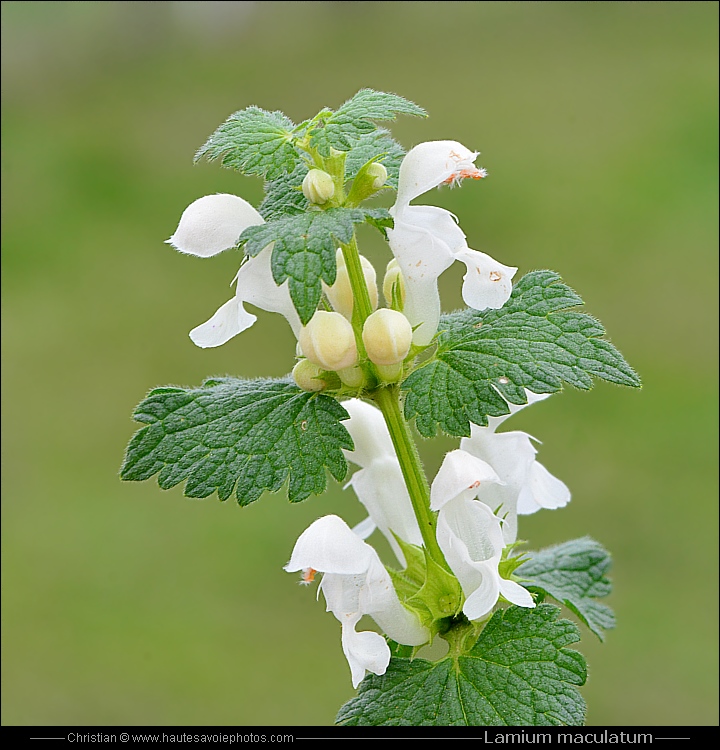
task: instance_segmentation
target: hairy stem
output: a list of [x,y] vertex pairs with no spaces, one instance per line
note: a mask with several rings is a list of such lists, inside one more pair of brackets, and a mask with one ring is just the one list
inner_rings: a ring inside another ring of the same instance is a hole
[[448,571],[448,566],[437,542],[435,514],[430,510],[430,490],[415,442],[400,407],[399,396],[399,385],[390,385],[378,389],[372,394],[372,398],[382,411],[397,455],[420,529],[425,547],[434,561]]

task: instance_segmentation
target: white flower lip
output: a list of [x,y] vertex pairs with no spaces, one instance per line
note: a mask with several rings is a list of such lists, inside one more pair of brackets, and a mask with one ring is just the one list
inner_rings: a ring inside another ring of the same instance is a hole
[[211,257],[235,246],[242,232],[248,227],[265,223],[259,213],[245,200],[230,194],[217,194],[205,196],[196,200],[185,209],[175,232],[166,242],[182,253],[205,257]]
[[534,607],[534,601],[528,591],[515,582],[501,578],[498,567],[505,544],[500,520],[485,504],[474,499],[483,483],[498,484],[499,480],[494,470],[486,463],[460,450],[447,454],[431,488],[431,507],[438,510],[437,527],[437,540],[449,566],[457,578],[467,598],[463,607],[464,614],[471,620],[481,619],[491,612],[501,594],[509,601],[519,606]]
[[350,529],[339,516],[331,515],[317,520],[301,534],[285,569],[290,572],[310,569],[324,573],[319,589],[324,593],[328,610],[340,621],[342,628],[342,647],[351,669],[353,686],[357,687],[367,671],[384,675],[390,660],[390,651],[385,639],[377,633],[365,632],[357,633],[355,627],[363,615],[370,615],[390,638],[406,645],[420,645],[429,641],[430,633],[401,603],[393,586],[390,575],[382,564],[375,550]]
[[503,483],[484,485],[479,490],[478,499],[504,517],[503,533],[506,544],[514,543],[517,535],[517,515],[531,514],[543,508],[556,509],[565,506],[570,500],[570,491],[564,483],[550,474],[536,459],[537,451],[532,442],[533,438],[524,432],[516,431],[496,432],[497,428],[508,418],[526,406],[548,398],[550,394],[535,394],[526,390],[527,404],[521,405],[509,404],[510,413],[501,417],[489,417],[487,428],[471,424],[471,437],[462,438],[460,448],[492,465]]
[[453,184],[465,178],[482,178],[487,173],[473,164],[477,154],[456,141],[433,141],[419,144],[408,153],[401,164],[396,202],[390,210],[394,220],[394,228],[388,230],[388,240],[405,282],[405,313],[414,329],[413,343],[423,346],[429,344],[437,330],[441,311],[437,279],[456,259],[467,266],[463,287],[463,298],[468,305],[479,310],[501,308],[512,292],[512,279],[518,268],[505,266],[487,255],[469,248],[465,236],[451,213],[438,207],[409,205],[411,200],[444,183]]
[[[289,294],[287,281],[280,286],[275,283],[271,268],[272,245],[268,245],[256,257],[247,259],[240,268],[234,280],[237,292],[233,298],[221,306],[211,318],[190,332],[190,338],[198,347],[207,348],[220,346],[239,333],[253,325],[257,318],[243,308],[246,301],[264,310],[282,314],[289,322],[296,336],[300,330],[300,321]],[[177,230],[167,242],[181,252],[201,257],[211,257],[225,250],[235,247],[242,232],[249,227],[264,224],[263,218],[248,202],[237,196],[226,194],[203,196],[195,201],[183,212]]]
[[369,514],[369,518],[363,523],[363,535],[368,536],[376,527],[384,535],[403,568],[406,562],[396,536],[408,543],[422,546],[422,537],[397,457],[383,416],[379,409],[359,399],[351,399],[341,403],[352,417],[343,423],[354,442],[354,451],[343,451],[346,458],[362,468],[355,472],[346,486],[351,486]]

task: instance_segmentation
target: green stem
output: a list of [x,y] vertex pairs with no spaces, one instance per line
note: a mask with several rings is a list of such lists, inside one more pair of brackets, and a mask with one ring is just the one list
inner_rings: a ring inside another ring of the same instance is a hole
[[374,387],[379,381],[375,368],[368,359],[362,337],[362,332],[365,321],[373,311],[368,289],[361,263],[355,235],[348,244],[341,244],[342,251],[353,295],[353,302],[352,323],[361,365],[370,387]]
[[430,488],[409,426],[400,408],[399,388],[396,384],[377,389],[371,396],[382,411],[396,452],[422,536],[425,547],[433,560],[445,569],[450,570],[437,542],[435,514],[430,510]]
[[[388,385],[371,390],[371,397],[382,411],[396,452],[425,546],[432,559],[444,569],[450,570],[437,542],[435,514],[430,510],[430,490],[415,442],[400,407],[398,385]],[[361,263],[355,235],[349,244],[341,246],[354,298],[352,322],[361,359],[365,359],[366,355],[361,333],[366,320],[373,311],[368,289]],[[365,369],[371,383],[379,383],[375,367],[367,360]]]

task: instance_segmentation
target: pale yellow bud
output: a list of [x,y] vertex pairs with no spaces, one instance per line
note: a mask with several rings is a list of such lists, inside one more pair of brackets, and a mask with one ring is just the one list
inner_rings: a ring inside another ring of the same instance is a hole
[[[327,297],[335,310],[351,321],[354,302],[350,281],[342,250],[338,249],[336,254],[337,268],[336,282],[330,287],[324,286]],[[360,255],[360,260],[373,311],[378,306],[378,293],[375,270],[371,263],[364,256]]]
[[387,308],[383,308],[371,314],[366,320],[363,328],[362,337],[369,360],[378,365],[393,365],[403,361],[410,349],[412,338],[412,328],[409,322],[402,313]]
[[374,190],[378,190],[384,185],[387,180],[387,170],[385,166],[378,162],[374,162],[367,168],[367,174],[373,178],[372,187]]
[[351,367],[340,370],[337,373],[344,385],[350,388],[357,389],[361,388],[365,383],[365,376],[362,369],[359,365],[356,365]]
[[[398,310],[397,304],[401,312],[404,307],[405,299],[405,283],[397,260],[393,259],[388,263],[383,282],[383,294],[387,306]],[[396,305],[393,305],[393,287],[395,290]]]
[[322,170],[316,169],[311,169],[304,178],[302,185],[303,194],[311,203],[321,205],[325,203],[333,197],[335,190],[335,186],[332,176]]
[[353,366],[357,361],[357,352],[354,334],[352,326],[343,316],[336,312],[318,311],[301,331],[299,337],[299,342],[304,355],[311,362],[325,370],[334,371],[340,370]]
[[295,382],[302,390],[306,391],[315,392],[323,390],[328,383],[320,377],[321,373],[320,367],[306,359],[302,359],[297,362],[292,371],[292,375]]
[[384,382],[390,383],[399,381],[403,371],[403,366],[401,362],[390,365],[376,365],[376,369],[379,376]]

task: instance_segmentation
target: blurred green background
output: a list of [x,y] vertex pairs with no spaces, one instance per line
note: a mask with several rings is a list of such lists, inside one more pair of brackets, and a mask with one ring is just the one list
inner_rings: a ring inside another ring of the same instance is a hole
[[[602,645],[588,634],[580,645],[589,662],[589,725],[717,724],[717,255],[717,3],[329,2],[3,2],[3,272],[2,276],[3,448],[3,724],[326,725],[353,692],[340,645],[339,623],[283,567],[299,533],[321,514],[339,513],[351,524],[364,516],[356,499],[333,482],[327,495],[292,506],[278,493],[247,508],[160,491],[154,482],[122,484],[117,477],[125,446],[134,430],[130,411],[149,388],[166,384],[192,385],[211,375],[282,376],[293,366],[294,341],[283,319],[262,312],[255,327],[216,351],[195,349],[186,334],[225,301],[240,258],[229,252],[210,261],[180,256],[164,244],[188,203],[207,193],[232,192],[259,203],[262,184],[213,165],[190,163],[195,150],[231,112],[252,104],[285,111],[296,123],[366,87],[399,93],[428,109],[429,120],[401,119],[391,129],[406,148],[428,139],[455,139],[478,151],[491,179],[426,195],[423,200],[456,212],[472,246],[521,269],[553,268],[580,294],[645,382],[641,393],[600,384],[591,394],[567,391],[514,418],[511,425],[541,438],[540,460],[571,487],[574,498],[568,509],[522,518],[521,533],[535,548],[591,533],[613,552],[617,628]],[[460,306],[461,265],[442,276],[445,309]],[[429,472],[456,442],[443,439],[422,444]],[[378,235],[361,234],[362,250],[380,264],[390,259]]]

